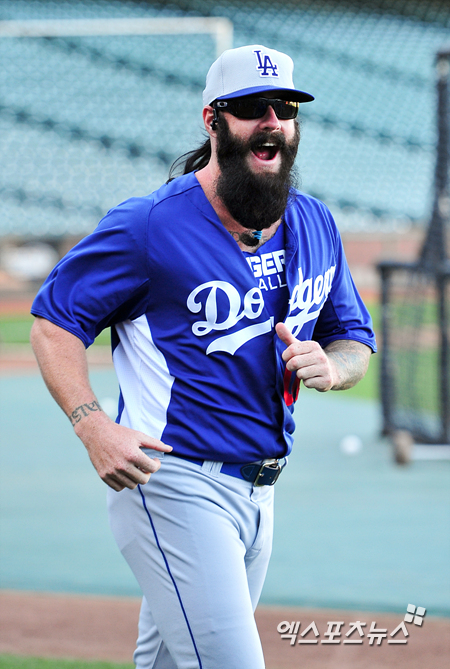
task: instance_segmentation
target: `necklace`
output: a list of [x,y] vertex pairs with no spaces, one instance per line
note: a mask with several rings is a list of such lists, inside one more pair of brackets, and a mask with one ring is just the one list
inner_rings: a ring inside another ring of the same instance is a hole
[[257,231],[253,232],[249,231],[243,232],[242,233],[235,231],[228,231],[238,243],[239,242],[247,246],[255,247],[268,241],[272,235],[267,235],[263,236],[261,231]]
[[250,230],[242,232],[235,231],[229,230],[228,231],[237,242],[254,250],[255,250],[273,237],[276,233],[278,229],[278,225],[275,229],[269,232],[266,230],[256,230],[254,231]]

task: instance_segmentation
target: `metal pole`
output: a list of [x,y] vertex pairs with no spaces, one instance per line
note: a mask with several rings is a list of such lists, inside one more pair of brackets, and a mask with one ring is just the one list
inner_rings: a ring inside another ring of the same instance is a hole
[[437,122],[438,136],[435,175],[435,190],[432,217],[421,253],[421,259],[424,264],[432,267],[438,263],[445,261],[447,253],[446,224],[450,214],[450,201],[448,187],[449,157],[449,126],[448,81],[450,74],[450,51],[446,50],[438,53],[436,62],[437,80]]
[[439,304],[440,350],[440,400],[441,404],[440,408],[441,418],[441,439],[442,443],[450,443],[450,382],[449,377],[450,373],[449,364],[449,307],[447,293],[450,292],[450,267],[446,272],[444,268],[437,275],[437,285]]
[[383,418],[383,424],[382,435],[390,435],[395,428],[392,416],[392,409],[393,405],[392,398],[395,393],[394,384],[394,380],[389,362],[390,357],[390,344],[389,340],[390,326],[390,302],[389,298],[390,294],[390,285],[392,269],[386,264],[380,263],[379,270],[381,274],[381,331],[382,343],[380,373],[380,381],[381,399]]

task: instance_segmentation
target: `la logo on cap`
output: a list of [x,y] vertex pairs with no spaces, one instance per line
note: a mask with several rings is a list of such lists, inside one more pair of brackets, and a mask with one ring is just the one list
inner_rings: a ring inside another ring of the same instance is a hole
[[206,86],[203,92],[203,102],[204,106],[210,105],[214,100],[225,99],[261,94],[270,91],[278,93],[280,98],[288,99],[295,102],[308,102],[314,100],[313,96],[301,90],[295,88],[293,80],[294,63],[288,55],[260,44],[253,44],[224,51],[211,66],[206,77]]
[[[278,65],[275,63],[273,63],[269,55],[266,54],[262,55],[262,50],[253,50],[257,58],[257,69],[260,73],[260,77],[266,77],[270,76],[274,77],[278,77]],[[271,72],[268,71],[271,70]]]

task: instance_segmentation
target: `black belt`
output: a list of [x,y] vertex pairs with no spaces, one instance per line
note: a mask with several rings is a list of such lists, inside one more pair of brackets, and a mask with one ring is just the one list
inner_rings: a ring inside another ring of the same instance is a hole
[[[257,487],[268,485],[274,485],[287,462],[285,457],[282,465],[279,459],[274,458],[246,464],[238,463],[228,463],[224,462],[221,467],[220,472],[226,474],[243,479],[251,483]],[[177,454],[171,453],[171,454],[199,465],[203,465],[204,460]]]
[[286,463],[286,459],[282,465],[278,459],[268,459],[261,462],[243,465],[240,470],[242,477],[256,486],[274,485]]

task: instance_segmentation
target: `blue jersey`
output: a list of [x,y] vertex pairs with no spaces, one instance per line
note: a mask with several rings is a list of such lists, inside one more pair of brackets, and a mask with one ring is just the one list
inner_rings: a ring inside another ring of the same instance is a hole
[[269,457],[282,457],[290,452],[294,427],[292,411],[298,388],[295,374],[287,373],[281,355],[285,347],[274,332],[275,321],[283,320],[299,340],[316,340],[324,347],[335,339],[357,340],[376,350],[370,317],[351,279],[336,226],[328,209],[322,203],[297,191],[277,234],[255,254],[244,254],[219,220],[193,172],[171,182],[147,197],[130,199],[109,211],[92,234],[86,237],[59,262],[41,288],[33,304],[32,313],[45,318],[80,338],[87,348],[108,325],[112,328],[113,359],[120,386],[119,422],[172,445],[174,454],[228,462],[250,462]]

